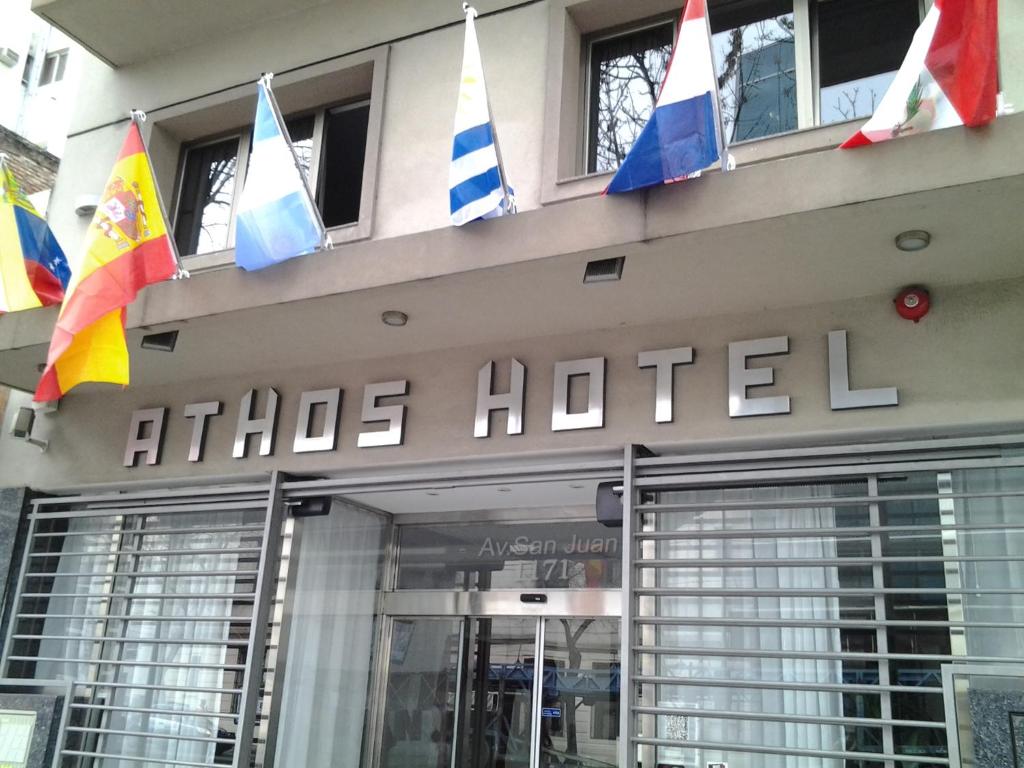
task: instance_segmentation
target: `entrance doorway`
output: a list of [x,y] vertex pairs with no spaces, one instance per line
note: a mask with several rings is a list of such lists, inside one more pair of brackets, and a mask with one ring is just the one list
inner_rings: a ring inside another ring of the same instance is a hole
[[619,720],[619,619],[611,617],[492,615],[488,616],[400,616],[392,617],[380,749],[380,768],[589,768],[610,768],[616,764]]

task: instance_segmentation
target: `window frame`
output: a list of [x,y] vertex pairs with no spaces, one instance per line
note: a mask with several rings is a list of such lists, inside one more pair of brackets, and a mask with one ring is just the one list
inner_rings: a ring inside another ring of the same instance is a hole
[[606,29],[586,36],[582,42],[584,47],[581,95],[583,102],[583,111],[580,122],[580,152],[581,156],[577,162],[577,169],[584,175],[607,173],[607,171],[590,171],[592,133],[594,121],[593,104],[594,46],[603,42],[639,33],[671,24],[673,47],[678,39],[679,19],[678,15],[660,14],[612,29]]
[[[633,0],[626,9],[612,0],[553,0],[549,15],[548,70],[553,74],[548,80],[545,108],[544,146],[541,193],[541,205],[600,194],[613,171],[587,172],[587,159],[589,150],[591,45],[595,42],[639,30],[649,24],[674,20],[677,34],[681,0]],[[820,118],[818,64],[818,37],[813,10],[815,0],[792,0],[796,89],[796,129],[730,144],[731,153],[739,164],[764,161],[835,146],[849,136],[851,125],[863,122],[864,117],[821,125]],[[922,20],[932,0],[917,0],[919,16]]]
[[[56,84],[62,82],[66,73],[66,69],[69,49],[65,48],[57,51],[49,51],[44,55],[39,76],[38,87],[43,87]],[[49,75],[49,79],[45,78]]]
[[[334,246],[367,239],[372,236],[379,175],[379,160],[390,44],[357,53],[296,68],[276,77],[273,82],[275,95],[287,120],[314,114],[314,138],[322,134],[325,111],[356,104],[369,105],[369,110],[358,221],[327,228]],[[165,108],[143,126],[158,183],[162,181],[174,190],[166,212],[172,237],[176,232],[188,150],[238,135],[240,156],[235,178],[244,180],[247,169],[256,89],[253,81]],[[235,216],[238,194],[233,198],[227,246],[201,254],[180,254],[192,274],[234,265]],[[321,143],[314,144],[310,170],[319,172]]]

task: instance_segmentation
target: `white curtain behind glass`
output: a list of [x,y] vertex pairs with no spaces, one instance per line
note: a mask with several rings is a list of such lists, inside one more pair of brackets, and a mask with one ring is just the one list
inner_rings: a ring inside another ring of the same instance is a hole
[[353,766],[359,763],[373,655],[376,600],[387,524],[381,516],[335,501],[328,516],[303,519],[298,557],[288,650],[281,697],[276,766]]
[[[756,566],[758,561],[793,558],[831,560],[837,555],[833,538],[791,537],[787,538],[703,538],[666,542],[660,556],[687,559],[750,559],[751,567],[713,567],[663,572],[658,587],[750,589],[749,597],[702,596],[662,598],[657,615],[801,621],[839,619],[838,598],[755,596],[758,589],[839,589],[838,569],[833,565],[814,567]],[[824,691],[682,686],[659,686],[659,705],[707,710],[707,718],[692,719],[686,729],[686,739],[735,744],[785,746],[799,749],[844,750],[844,732],[838,725],[708,718],[722,710],[793,716],[842,717],[842,694]],[[813,652],[837,652],[842,650],[838,628],[683,625],[660,627],[658,644],[713,649]],[[760,658],[712,656],[662,656],[658,675],[752,681],[841,683],[841,661],[807,658]],[[665,514],[658,530],[681,529],[698,531],[835,527],[832,508],[735,510],[715,511],[714,498],[721,498],[720,492],[698,494],[663,494],[663,503],[708,500],[708,512]],[[743,488],[729,492],[729,501],[781,499],[828,493],[828,488]],[[843,761],[804,757],[762,755],[756,763],[767,768],[841,768]],[[701,750],[700,761],[727,757],[711,750]],[[679,737],[666,720],[659,736]]]
[[[960,564],[963,589],[1024,589],[1024,531],[993,530],[989,531],[960,531],[957,536],[959,555],[964,556],[1018,558],[1010,561],[974,561]],[[1019,495],[955,500],[956,524],[987,525],[1020,525],[1024,520],[1024,497]],[[1024,623],[1024,599],[1018,594],[968,594],[963,595],[964,619],[968,622]],[[1024,468],[998,468],[953,472],[953,493],[982,494],[1024,490]],[[1001,657],[1017,661],[1024,657],[1024,629],[968,628],[966,632],[966,648],[968,655]]]
[[[124,631],[125,644],[118,660],[219,665],[225,664],[225,642],[229,631],[228,622],[192,621],[188,619],[231,616],[233,601],[205,595],[234,593],[234,576],[205,576],[199,577],[162,577],[134,579],[132,594],[184,594],[193,599],[148,600],[115,601],[113,611],[136,617],[181,617],[183,621],[130,621]],[[158,690],[164,686],[226,689],[224,669],[182,668],[120,665],[103,667],[102,680],[154,688],[106,688],[98,702],[121,707],[183,711],[200,714],[185,717],[136,711],[110,711],[103,728],[169,736],[213,738],[227,722],[212,716],[228,706],[217,692]],[[214,763],[216,745],[209,742],[148,736],[111,735],[98,742],[96,750],[103,753],[171,761]],[[139,557],[138,573],[234,571],[238,568],[238,555],[230,554]],[[241,546],[237,532],[154,535],[143,537],[143,550],[230,549]],[[103,573],[113,560],[97,557],[62,557],[54,591],[98,592],[105,584],[104,578],[60,577],[61,573],[92,570]],[[39,655],[90,659],[96,646],[87,640],[43,641]],[[45,633],[91,636],[102,626],[91,620],[46,619]],[[81,551],[95,552],[113,547],[111,534],[65,538],[64,554]],[[89,681],[89,667],[83,664],[39,663],[37,677],[59,676]],[[86,604],[94,615],[103,604],[78,597],[51,599],[47,613],[85,613]],[[73,519],[69,532],[110,528],[110,520]],[[149,764],[135,760],[104,759],[97,762],[97,768],[138,768]],[[209,516],[183,515],[174,517],[175,528],[211,523]],[[218,525],[241,523],[241,513],[223,513],[217,516]],[[186,641],[178,644],[130,643],[131,639]],[[120,637],[122,624],[112,622],[106,635]],[[127,578],[119,580],[117,592],[124,591]],[[126,561],[123,557],[119,569],[124,570]]]

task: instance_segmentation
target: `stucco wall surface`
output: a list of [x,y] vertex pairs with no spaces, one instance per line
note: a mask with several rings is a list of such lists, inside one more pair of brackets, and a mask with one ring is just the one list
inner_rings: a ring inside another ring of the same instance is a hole
[[[678,444],[694,450],[716,443],[741,440],[776,446],[789,439],[839,441],[845,436],[861,438],[1002,431],[1024,423],[1024,361],[1019,340],[1024,337],[1024,280],[951,288],[933,293],[934,310],[918,324],[897,318],[888,295],[825,305],[690,320],[665,324],[532,339],[378,359],[321,362],[315,367],[275,371],[269,349],[265,371],[245,380],[213,379],[192,384],[77,394],[65,398],[58,413],[40,417],[39,433],[52,441],[45,454],[4,434],[0,438],[0,486],[27,485],[47,489],[94,483],[253,473],[278,468],[308,473],[442,459],[620,447],[627,442]],[[751,389],[750,396],[789,394],[792,399],[792,414],[732,419],[728,416],[728,345],[732,341],[788,335],[790,354],[750,361],[749,366],[772,365],[776,385]],[[607,357],[606,420],[603,428],[555,433],[550,428],[554,362],[600,356]],[[524,435],[506,436],[504,416],[495,417],[491,438],[473,438],[477,372],[489,359],[499,361],[495,391],[506,390],[508,360],[514,356],[527,366]],[[408,413],[404,446],[357,449],[357,433],[378,427],[359,423],[364,385],[397,379],[409,380]],[[901,402],[897,407],[831,412],[828,400],[827,333],[837,329],[848,329],[851,384],[855,389],[896,385]],[[275,387],[282,397],[275,456],[231,459],[239,402],[249,387],[261,388],[260,410],[267,387]],[[337,451],[297,455],[291,452],[301,391],[342,387],[340,439]],[[170,408],[162,465],[124,469],[122,459],[132,410],[162,406]],[[695,364],[676,368],[674,424],[654,423],[654,370],[637,368],[637,352],[686,345],[695,348]],[[204,462],[185,462],[193,423],[182,415],[185,403],[224,400],[224,413],[210,422]]]

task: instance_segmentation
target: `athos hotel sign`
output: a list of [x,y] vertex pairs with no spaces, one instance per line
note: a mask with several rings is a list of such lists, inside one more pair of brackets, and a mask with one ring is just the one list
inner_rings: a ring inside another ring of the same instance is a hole
[[[606,358],[597,357],[555,362],[550,429],[558,432],[604,427]],[[749,388],[774,384],[774,367],[749,367],[750,358],[789,354],[789,337],[779,336],[734,342],[728,344],[728,411],[731,418],[738,418],[791,413],[789,395],[754,396]],[[361,419],[364,424],[384,426],[358,433],[357,448],[403,445],[408,404],[387,401],[410,393],[408,379],[367,384],[363,391]],[[527,370],[519,360],[511,359],[508,391],[495,393],[494,360],[487,362],[478,372],[474,437],[482,439],[490,438],[490,414],[496,411],[507,411],[506,430],[509,435],[524,434],[523,417]],[[292,449],[294,454],[333,451],[337,448],[342,389],[333,388],[301,392]],[[896,387],[851,390],[845,329],[829,332],[827,362],[830,407],[833,411],[899,405]],[[256,389],[250,389],[239,401],[232,457],[246,459],[250,442],[257,444],[260,457],[274,455],[280,398],[274,388],[268,388],[262,414],[256,414]],[[678,347],[639,352],[636,363],[640,369],[653,369],[655,384],[653,415],[655,424],[673,422],[673,382],[676,367],[694,364],[694,348]],[[169,408],[161,407],[136,410],[132,414],[124,457],[124,466],[159,465]],[[202,463],[207,434],[213,420],[224,412],[224,404],[218,400],[186,404],[181,415],[191,422],[191,437],[187,457],[188,462]],[[584,410],[570,411],[569,398],[570,380],[574,377],[586,378],[587,402]]]

